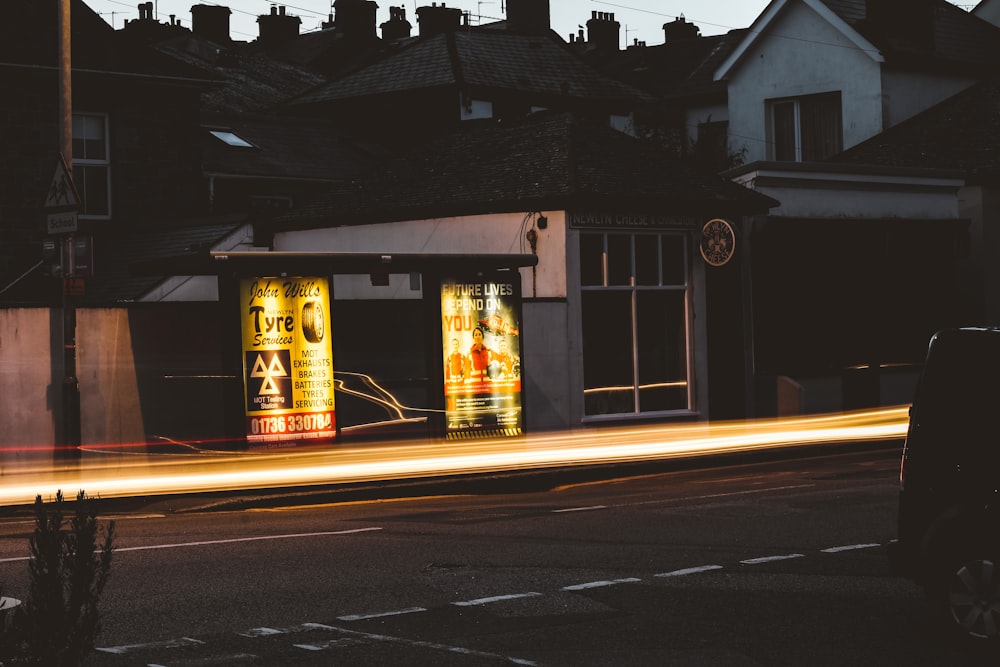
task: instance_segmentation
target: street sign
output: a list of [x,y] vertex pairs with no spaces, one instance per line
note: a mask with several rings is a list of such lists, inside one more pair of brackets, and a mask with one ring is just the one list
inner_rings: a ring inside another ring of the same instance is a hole
[[45,209],[79,208],[79,199],[73,181],[64,159],[60,156],[44,205]]
[[78,225],[77,213],[79,206],[79,198],[70,171],[67,167],[64,158],[60,155],[44,204],[46,212],[46,228],[48,234],[65,234],[77,231]]
[[76,211],[62,211],[60,212],[53,212],[47,213],[46,220],[47,221],[46,228],[48,234],[52,234],[71,233],[76,231],[78,227],[78,216]]

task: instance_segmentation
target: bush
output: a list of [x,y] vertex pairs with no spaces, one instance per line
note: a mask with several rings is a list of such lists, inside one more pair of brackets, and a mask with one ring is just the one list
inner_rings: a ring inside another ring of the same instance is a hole
[[[82,491],[78,493],[73,516],[67,529],[64,522],[64,500],[60,490],[52,504],[46,506],[39,495],[34,503],[35,527],[30,543],[29,590],[22,604],[6,614],[10,619],[0,618],[0,666],[17,665],[44,665],[48,667],[77,666],[93,651],[100,628],[99,600],[108,578],[114,546],[115,525],[113,521],[102,527],[97,520],[96,503]],[[103,543],[97,545],[103,533]]]

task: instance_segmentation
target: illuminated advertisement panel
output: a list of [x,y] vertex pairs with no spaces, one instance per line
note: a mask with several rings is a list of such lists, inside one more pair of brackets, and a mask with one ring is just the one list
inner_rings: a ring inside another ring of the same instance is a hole
[[325,278],[305,277],[244,279],[240,281],[247,440],[252,443],[335,437],[336,427],[334,403],[333,360],[329,318],[330,308],[329,281]]
[[519,275],[515,273],[502,279],[480,278],[471,281],[445,280],[441,286],[441,301],[446,433],[449,438],[502,435],[519,435],[522,430],[520,315],[520,292]]

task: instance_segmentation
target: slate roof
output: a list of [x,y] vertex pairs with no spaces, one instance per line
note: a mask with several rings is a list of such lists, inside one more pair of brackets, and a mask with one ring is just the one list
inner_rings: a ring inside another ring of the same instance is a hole
[[661,147],[567,113],[542,112],[517,123],[463,122],[455,132],[437,139],[406,156],[394,160],[273,220],[274,231],[352,224],[534,210],[606,210],[684,214],[737,215],[764,212],[778,202],[719,177],[697,175]]
[[[870,16],[867,6],[872,0],[822,0],[830,9],[879,49],[889,64],[915,62],[921,64],[995,66],[1000,58],[1000,29],[986,22],[945,0],[873,0],[895,8],[893,18],[887,25],[881,25]],[[929,29],[930,42],[922,42],[914,37],[922,30],[919,21],[929,18],[931,25]],[[922,15],[921,5],[928,7],[927,14]]]
[[[294,119],[258,114],[225,115],[205,121],[205,139],[202,168],[206,174],[285,179],[292,178],[313,181],[338,181],[355,175],[360,171],[369,168],[386,155],[381,147],[363,142],[352,133],[321,119]],[[213,129],[230,131],[251,143],[253,147],[233,147],[208,133]]]
[[539,97],[614,100],[634,100],[648,97],[634,87],[601,74],[577,56],[554,34],[522,34],[468,27],[455,32],[441,33],[414,40],[379,61],[296,98],[291,104],[310,104],[438,87],[485,87],[529,94]]
[[202,109],[204,113],[228,113],[267,111],[286,99],[325,82],[326,78],[303,67],[277,59],[263,52],[235,45],[221,46],[199,35],[189,33],[152,45],[155,51],[197,70],[205,77],[218,81],[218,85],[202,94]]
[[927,110],[832,158],[832,162],[956,170],[973,177],[977,175],[1000,174],[1000,77],[995,77],[974,85]]

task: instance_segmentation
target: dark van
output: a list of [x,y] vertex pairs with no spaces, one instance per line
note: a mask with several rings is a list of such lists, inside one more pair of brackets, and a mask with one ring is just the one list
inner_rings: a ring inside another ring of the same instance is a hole
[[925,364],[910,411],[909,426],[901,461],[897,540],[889,545],[890,563],[897,574],[911,578],[925,588],[929,601],[947,627],[961,636],[994,640],[1000,637],[1000,427],[1000,328],[959,328],[940,331],[931,338]]

